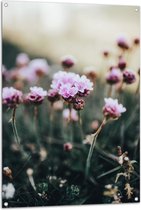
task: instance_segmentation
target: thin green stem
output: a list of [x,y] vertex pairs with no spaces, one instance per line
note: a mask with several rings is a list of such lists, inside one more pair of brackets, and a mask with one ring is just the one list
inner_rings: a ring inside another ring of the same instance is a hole
[[12,119],[11,120],[13,132],[17,143],[20,145],[20,140],[17,130],[15,117],[16,113],[16,107],[13,108]]
[[97,130],[93,135],[92,133],[92,139],[93,137],[92,141],[89,151],[86,163],[85,176],[87,178],[89,174],[90,164],[93,153],[93,151],[95,147],[97,138],[99,134],[106,122],[106,118],[105,117],[101,124]]

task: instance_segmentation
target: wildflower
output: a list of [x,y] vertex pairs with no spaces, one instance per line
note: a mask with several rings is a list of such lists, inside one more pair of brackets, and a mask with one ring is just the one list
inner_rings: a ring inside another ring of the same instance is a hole
[[47,91],[43,90],[43,88],[39,87],[34,86],[36,87],[31,87],[30,90],[30,92],[27,96],[27,100],[31,102],[32,103],[37,104],[41,104],[43,101],[45,97],[46,95],[47,97]]
[[85,105],[85,101],[84,100],[80,98],[76,98],[73,104],[73,107],[74,109],[80,111],[78,110],[83,110],[83,109]]
[[22,92],[12,87],[4,87],[2,93],[3,104],[5,104],[12,108],[13,107],[17,106],[16,105],[21,103],[22,101],[22,96],[23,96]]
[[116,84],[122,80],[122,75],[119,69],[118,68],[114,68],[109,72],[108,73],[106,77],[107,82],[112,85],[115,84]]
[[69,143],[65,143],[64,146],[64,150],[67,151],[71,151],[73,147],[73,145],[72,144],[68,142]]
[[63,56],[61,59],[61,63],[64,68],[69,68],[73,67],[76,62],[76,60],[73,56],[69,55],[65,55],[67,56]]
[[47,94],[48,100],[52,102],[58,101],[60,97],[57,91],[53,89],[50,89]]
[[83,96],[85,96],[89,95],[90,91],[93,90],[93,83],[84,75],[80,77],[76,80],[75,85],[78,89],[78,95],[82,97]]
[[129,49],[129,45],[126,38],[124,36],[120,36],[117,40],[117,45],[124,50],[128,50]]
[[21,53],[17,55],[16,59],[16,63],[17,67],[21,67],[20,68],[28,65],[29,61],[30,61],[28,55],[24,53]]
[[119,69],[124,70],[125,69],[127,64],[126,63],[126,62],[123,57],[120,57],[119,60],[118,65]]
[[2,197],[5,199],[9,199],[13,198],[15,193],[15,189],[12,183],[8,183],[7,185],[5,184],[3,184],[2,189]]
[[67,109],[64,109],[62,115],[63,113],[63,118],[66,120],[78,121],[78,115],[76,111],[77,110],[71,109],[72,110]]
[[140,39],[141,38],[137,37],[133,40],[133,42],[135,45],[139,45],[140,43]]
[[136,81],[136,77],[134,72],[130,70],[125,70],[123,73],[123,81],[127,84],[131,84],[135,82]]
[[49,69],[47,61],[44,59],[33,59],[29,64],[29,68],[31,68],[33,73],[34,73],[38,76],[40,77],[41,76],[48,74]]
[[122,104],[119,104],[117,99],[107,98],[105,98],[105,106],[103,108],[103,112],[104,116],[109,117],[114,119],[118,119],[121,115],[122,112],[123,114],[126,110],[125,106],[124,108]]
[[103,52],[103,56],[107,58],[109,55],[109,51],[108,50],[104,50]]

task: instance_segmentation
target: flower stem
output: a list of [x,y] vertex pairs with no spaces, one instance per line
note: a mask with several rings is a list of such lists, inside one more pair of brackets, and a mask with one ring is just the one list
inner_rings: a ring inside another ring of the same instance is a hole
[[16,107],[13,108],[12,119],[11,120],[13,132],[16,140],[19,145],[20,145],[20,140],[17,130],[15,117],[16,113]]
[[93,151],[95,147],[97,138],[104,125],[106,124],[106,118],[104,118],[101,124],[95,133],[93,134],[92,135],[93,138],[92,141],[89,151],[86,163],[85,176],[87,178],[89,174],[90,164],[93,153]]

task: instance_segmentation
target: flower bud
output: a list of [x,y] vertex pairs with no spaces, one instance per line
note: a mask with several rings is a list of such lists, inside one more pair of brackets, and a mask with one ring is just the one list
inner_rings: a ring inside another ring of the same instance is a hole
[[84,100],[80,98],[76,98],[73,104],[73,108],[76,110],[83,110],[84,106],[85,106],[85,101]]

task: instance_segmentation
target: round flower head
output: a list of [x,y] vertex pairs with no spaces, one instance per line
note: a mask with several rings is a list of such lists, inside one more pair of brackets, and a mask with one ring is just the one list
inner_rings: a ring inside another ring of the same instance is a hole
[[61,63],[64,68],[69,68],[73,67],[76,62],[76,59],[71,55],[65,55],[67,56],[63,56],[61,59]]
[[59,100],[60,98],[60,97],[57,91],[53,89],[50,89],[47,94],[48,99],[50,102],[54,102]]
[[115,84],[116,84],[120,81],[122,80],[122,75],[119,69],[115,68],[114,68],[109,72],[108,73],[106,77],[107,82],[112,85]]
[[141,38],[137,37],[133,40],[133,42],[135,45],[139,45],[140,43],[140,39]]
[[31,61],[29,65],[29,68],[31,68],[33,73],[37,74],[36,75],[40,77],[44,75],[48,74],[49,69],[47,61],[44,59],[35,59]]
[[30,92],[27,96],[27,100],[34,104],[41,104],[43,101],[45,97],[46,95],[47,97],[47,91],[43,90],[43,88],[39,87],[34,86],[36,87],[31,87],[30,90]]
[[64,150],[67,151],[67,152],[72,150],[73,146],[72,144],[68,142],[69,143],[65,143],[64,146]]
[[22,96],[23,96],[22,92],[12,87],[4,87],[2,92],[2,96],[3,104],[5,104],[12,108],[13,107],[14,107],[18,104],[22,102]]
[[131,84],[135,82],[136,81],[136,77],[134,72],[130,70],[124,70],[123,75],[123,81],[127,84]]
[[80,111],[78,110],[83,110],[83,109],[85,105],[85,101],[84,100],[80,98],[76,98],[73,104],[73,107],[74,109]]
[[121,48],[125,50],[128,50],[129,49],[129,45],[126,38],[124,36],[120,36],[117,40],[117,45]]
[[119,59],[118,66],[120,70],[124,70],[126,67],[126,62],[123,57],[120,57]]
[[73,102],[75,97],[78,95],[85,96],[89,94],[92,89],[93,91],[93,83],[85,76],[81,76],[81,77],[77,74],[69,72],[67,73],[68,72],[59,71],[54,75],[53,80],[51,86],[51,88],[58,92],[60,96],[62,96],[64,99],[65,100],[69,102]]
[[78,121],[78,115],[76,111],[77,110],[71,109],[71,111],[68,109],[64,109],[62,115],[63,113],[63,118],[68,121],[70,120],[74,121]]
[[16,65],[21,68],[22,67],[27,66],[30,60],[29,59],[28,55],[24,53],[21,53],[17,55],[16,60]]
[[117,99],[107,98],[103,99],[105,100],[105,106],[103,108],[103,113],[105,117],[116,119],[120,117],[122,113],[124,113],[126,110],[125,106],[124,108],[122,104],[119,104]]

